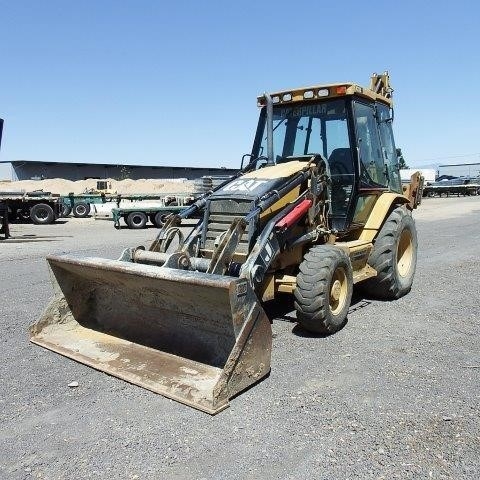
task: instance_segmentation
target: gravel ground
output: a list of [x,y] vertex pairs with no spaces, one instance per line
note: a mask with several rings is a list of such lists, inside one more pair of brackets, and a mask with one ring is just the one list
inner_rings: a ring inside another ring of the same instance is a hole
[[[283,312],[273,321],[274,341],[271,376],[233,400],[229,409],[213,417],[99,372],[29,343],[26,330],[43,309],[52,290],[44,256],[50,253],[71,253],[116,258],[124,247],[145,244],[154,237],[155,229],[115,231],[110,222],[76,218],[50,226],[12,225],[12,234],[17,238],[0,244],[1,293],[0,338],[0,478],[17,479],[149,478],[212,479],[418,479],[480,479],[480,427],[479,423],[480,371],[480,283],[478,279],[480,224],[480,197],[425,199],[416,216],[420,245],[416,279],[411,294],[395,302],[381,302],[355,296],[346,325],[338,334],[323,338],[308,336],[295,325],[293,312]],[[80,384],[76,389],[67,387],[73,380]]]

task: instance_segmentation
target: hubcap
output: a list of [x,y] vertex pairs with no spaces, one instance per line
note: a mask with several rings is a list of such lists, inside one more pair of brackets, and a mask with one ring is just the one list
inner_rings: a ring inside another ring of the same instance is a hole
[[410,230],[406,229],[402,231],[398,244],[397,251],[397,269],[400,276],[404,277],[409,274],[413,259],[413,243],[412,236]]
[[334,301],[338,301],[340,297],[341,291],[341,283],[337,280],[336,280],[333,285],[331,291],[331,296]]
[[336,315],[344,308],[346,300],[348,287],[346,272],[343,267],[338,267],[335,271],[333,275],[331,285],[329,299],[329,303],[332,314]]

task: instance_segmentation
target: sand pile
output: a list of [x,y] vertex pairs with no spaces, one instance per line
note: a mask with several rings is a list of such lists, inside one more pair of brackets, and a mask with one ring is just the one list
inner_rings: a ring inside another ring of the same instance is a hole
[[[28,192],[36,190],[41,190],[55,194],[66,195],[71,192],[75,194],[85,193],[88,189],[95,189],[97,180],[92,179],[73,181],[58,178],[56,179],[34,180],[26,180],[10,182],[0,182],[0,192],[17,191],[23,191]],[[147,179],[133,180],[129,179],[121,180],[106,179],[111,185],[112,190],[120,194],[159,193],[186,193],[194,191],[194,185],[193,181],[184,180],[174,181],[167,179]]]

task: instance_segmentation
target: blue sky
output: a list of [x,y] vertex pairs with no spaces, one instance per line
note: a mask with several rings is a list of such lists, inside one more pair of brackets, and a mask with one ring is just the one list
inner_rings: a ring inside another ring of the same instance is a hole
[[256,96],[260,93],[298,86],[350,80],[367,86],[371,72],[389,70],[394,89],[396,141],[410,166],[480,161],[480,122],[478,117],[480,76],[480,38],[477,27],[480,7],[475,1],[391,2],[253,1],[181,1],[171,2],[138,0],[54,1],[0,0],[0,116],[6,120],[0,160],[24,159],[75,162],[93,162],[236,167],[243,153],[250,151],[257,120]]

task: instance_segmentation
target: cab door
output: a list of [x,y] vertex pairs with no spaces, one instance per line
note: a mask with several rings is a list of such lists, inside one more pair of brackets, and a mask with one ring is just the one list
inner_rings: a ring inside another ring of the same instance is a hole
[[386,172],[384,157],[377,124],[375,105],[368,105],[355,100],[354,105],[354,115],[356,134],[357,148],[360,164],[360,191],[365,190],[387,189],[389,181]]

